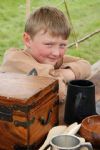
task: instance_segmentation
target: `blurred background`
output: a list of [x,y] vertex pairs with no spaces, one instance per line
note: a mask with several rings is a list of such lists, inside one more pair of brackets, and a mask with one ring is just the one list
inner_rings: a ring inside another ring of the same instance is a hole
[[26,20],[27,14],[29,10],[31,11],[41,6],[49,5],[50,6],[54,6],[62,10],[64,13],[69,19],[69,21],[72,27],[72,32],[69,39],[68,45],[68,49],[66,52],[71,55],[80,57],[84,58],[90,62],[92,64],[99,60],[100,60],[100,0],[0,0],[0,64],[1,64],[3,57],[5,51],[11,47],[24,48],[22,38],[23,33],[24,29],[24,25]]

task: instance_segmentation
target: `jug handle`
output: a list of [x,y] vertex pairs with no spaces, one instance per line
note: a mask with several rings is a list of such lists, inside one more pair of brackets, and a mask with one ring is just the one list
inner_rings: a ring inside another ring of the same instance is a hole
[[75,104],[75,109],[76,111],[79,106],[80,102],[82,98],[82,93],[81,92],[76,95]]

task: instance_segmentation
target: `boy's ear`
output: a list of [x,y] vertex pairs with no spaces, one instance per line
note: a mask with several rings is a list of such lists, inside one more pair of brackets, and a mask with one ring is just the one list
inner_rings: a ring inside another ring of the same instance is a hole
[[31,38],[29,34],[25,32],[24,31],[23,37],[23,41],[24,43],[27,48],[30,48]]

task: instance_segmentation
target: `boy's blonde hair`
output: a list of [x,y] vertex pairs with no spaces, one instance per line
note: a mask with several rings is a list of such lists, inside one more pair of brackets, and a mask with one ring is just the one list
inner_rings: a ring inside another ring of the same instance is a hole
[[58,10],[57,8],[51,7],[42,7],[38,9],[34,12],[32,12],[26,22],[25,28],[25,32],[27,32],[31,37],[31,39],[32,37],[33,39],[37,32],[41,31],[39,30],[44,30],[44,32],[48,32],[53,36],[60,36],[64,39],[67,39],[68,38],[70,33],[70,29],[67,18],[65,16],[62,11]]

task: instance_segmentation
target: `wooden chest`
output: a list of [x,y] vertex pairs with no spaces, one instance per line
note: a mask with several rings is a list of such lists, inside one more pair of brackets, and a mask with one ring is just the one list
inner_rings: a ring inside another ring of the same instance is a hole
[[28,76],[20,74],[8,73],[0,73],[0,150],[36,150],[39,145],[48,132],[52,127],[58,123],[58,106],[59,102],[58,97],[58,81],[51,78],[42,77],[36,76]]

